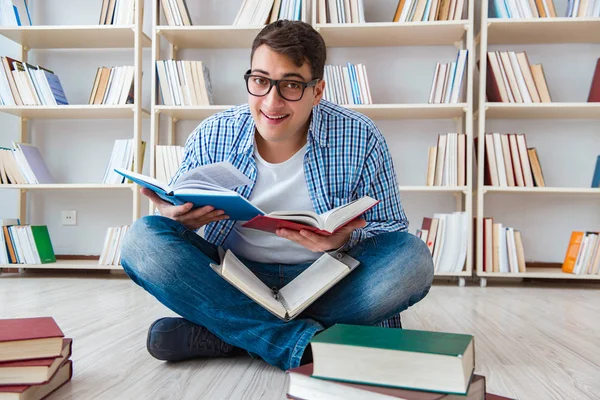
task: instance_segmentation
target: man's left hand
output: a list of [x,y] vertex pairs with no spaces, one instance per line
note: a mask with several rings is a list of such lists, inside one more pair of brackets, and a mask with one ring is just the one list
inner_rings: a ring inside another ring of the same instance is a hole
[[358,218],[349,223],[330,236],[321,235],[307,230],[302,230],[298,231],[287,229],[278,229],[276,233],[279,236],[293,241],[314,252],[323,252],[338,249],[348,242],[354,229],[362,228],[366,226],[366,222],[363,218]]

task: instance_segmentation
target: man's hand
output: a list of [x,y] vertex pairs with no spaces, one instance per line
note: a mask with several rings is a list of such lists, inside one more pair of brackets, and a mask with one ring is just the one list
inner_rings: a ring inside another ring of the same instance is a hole
[[154,192],[146,188],[142,188],[141,193],[150,199],[157,208],[162,216],[172,219],[181,223],[189,229],[195,230],[207,224],[229,218],[229,216],[225,215],[223,210],[216,210],[211,206],[206,206],[192,210],[193,203],[189,202],[179,206],[175,206],[163,200]]
[[322,235],[306,230],[297,231],[288,229],[277,229],[277,235],[293,241],[314,252],[323,252],[337,249],[347,243],[354,229],[365,227],[367,222],[361,218],[352,221],[345,226],[341,228],[335,233],[329,236]]

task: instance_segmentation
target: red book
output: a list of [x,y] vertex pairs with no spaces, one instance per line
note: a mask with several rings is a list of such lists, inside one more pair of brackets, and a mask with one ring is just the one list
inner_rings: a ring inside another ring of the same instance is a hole
[[33,360],[0,362],[0,385],[33,385],[44,384],[48,382],[57,370],[72,353],[72,339],[68,338],[63,339],[63,347],[59,357]]
[[0,398],[5,398],[13,400],[29,400],[33,399],[37,400],[41,400],[46,398],[57,390],[66,383],[71,380],[73,372],[72,364],[72,360],[66,360],[52,377],[48,383],[41,385],[28,385],[0,386]]
[[588,100],[588,102],[600,102],[600,57],[597,62],[590,89]]
[[317,214],[311,211],[278,211],[256,217],[242,225],[244,227],[275,233],[277,229],[284,228],[295,230],[308,230],[323,235],[331,235],[380,202],[368,196],[365,196],[349,203],[333,209],[322,214]]
[[7,319],[0,320],[0,361],[5,361],[24,360],[57,357],[61,354],[64,334],[52,317],[38,317],[36,318],[29,318]]

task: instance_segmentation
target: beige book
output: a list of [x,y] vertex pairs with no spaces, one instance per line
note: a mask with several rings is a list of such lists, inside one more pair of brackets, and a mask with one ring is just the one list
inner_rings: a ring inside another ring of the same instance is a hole
[[458,141],[458,149],[457,153],[458,161],[457,160],[458,175],[457,182],[458,186],[466,186],[466,134],[462,133],[458,135],[457,139]]
[[457,0],[451,0],[449,9],[448,14],[448,20],[453,20],[456,9],[457,4]]
[[535,2],[535,0],[528,0],[529,6],[534,18],[539,18],[540,16],[537,9]]
[[426,8],[427,0],[418,0],[418,2],[415,11],[413,15],[412,21],[420,21],[422,20],[425,9]]
[[96,93],[92,104],[102,104],[105,94],[107,90],[109,78],[111,73],[112,68],[101,67],[101,71],[99,81],[98,88]]
[[437,61],[436,66],[434,71],[433,80],[431,86],[430,93],[428,101],[429,104],[433,104],[435,96],[435,92],[437,84],[440,67],[440,63],[438,62]]
[[102,68],[101,67],[97,69],[94,81],[93,86],[88,103],[89,104],[93,104],[94,99],[97,92],[100,80],[101,72],[102,72]]
[[20,95],[16,81],[11,69],[9,60],[4,56],[0,58],[1,64],[0,68],[4,68],[5,75],[8,81],[11,92],[16,105],[20,106],[24,105],[24,102]]
[[502,239],[501,234],[504,230],[501,223],[493,223],[492,241],[493,259],[493,265],[492,272],[497,273],[495,272],[500,272],[500,257],[501,247],[500,240]]
[[485,249],[484,254],[484,272],[493,272],[494,261],[494,257],[493,252],[494,252],[493,243],[493,218],[484,218],[484,237],[485,239],[483,244]]
[[462,20],[463,18],[464,10],[464,6],[465,0],[456,0],[456,6],[453,19],[456,20]]
[[281,0],[274,0],[273,5],[269,19],[269,23],[275,22],[279,19],[279,15],[281,7]]
[[442,102],[444,91],[445,81],[447,74],[447,70],[449,69],[449,65],[446,63],[442,63],[439,68],[435,91],[434,103],[437,104],[443,103]]
[[523,175],[526,187],[534,187],[533,177],[529,161],[525,136],[524,134],[516,134],[518,147],[519,149],[519,153],[522,169],[523,167]]
[[430,10],[427,21],[435,21],[438,13],[438,10],[441,0],[432,0],[432,4],[431,5]]
[[543,68],[541,64],[535,64],[531,66],[531,70],[542,103],[551,102],[551,98],[544,73]]
[[185,1],[186,0],[176,0],[176,5],[178,9],[179,14],[183,24],[183,26],[191,26],[192,24]]
[[498,58],[496,52],[488,52],[488,68],[491,68],[492,73],[496,81],[497,86],[502,102],[511,102],[507,91],[507,86],[505,82],[503,74],[499,64]]
[[434,186],[441,186],[443,181],[444,166],[445,160],[446,154],[445,156],[446,151],[447,135],[445,134],[439,134],[438,137],[436,164],[435,174],[434,181]]
[[508,186],[504,161],[503,151],[502,146],[501,137],[500,133],[492,133],[494,143],[494,147],[496,159],[496,163],[498,174],[499,180],[499,184],[502,188]]
[[344,20],[345,23],[351,23],[355,21],[352,21],[352,17],[350,5],[350,1],[348,0],[343,0]]
[[554,18],[558,17],[557,16],[554,4],[554,0],[543,0],[546,5],[547,5],[548,9],[549,17]]
[[438,13],[437,20],[449,20],[449,16],[450,0],[441,0]]
[[[350,0],[351,19],[352,23],[360,23],[359,2],[359,0]],[[303,3],[303,7],[304,9],[304,5]]]
[[541,166],[537,152],[536,148],[530,148],[527,150],[532,170],[535,186],[540,187],[545,187],[545,182]]
[[515,75],[518,86],[519,92],[521,95],[524,103],[532,103],[532,99],[525,81],[524,76],[521,70],[519,62],[516,56],[516,53],[512,51],[508,53],[510,59],[511,67]]
[[504,65],[500,56],[500,52],[495,52],[498,63],[503,79],[504,86],[506,90],[509,101],[509,102],[514,103],[516,102],[516,99],[512,90],[509,82],[507,73],[504,67]]
[[499,52],[501,62],[507,77],[510,89],[515,99],[515,103],[523,103],[524,101],[519,89],[519,87],[516,76],[511,65],[509,53],[507,51]]
[[164,15],[168,25],[171,26],[177,26],[177,24],[172,14],[172,11],[168,0],[160,0]]
[[436,161],[437,147],[435,146],[431,146],[430,148],[429,146],[428,159],[428,165],[426,179],[426,185],[429,186],[433,186],[434,184],[435,172]]
[[516,135],[514,134],[510,134],[509,139],[511,154],[513,169],[514,169],[515,179],[516,186],[521,187],[525,187],[525,181],[523,175],[523,170],[521,164],[521,160],[519,154],[519,150]]
[[529,93],[531,97],[532,103],[537,103],[541,102],[541,101],[531,70],[529,63],[528,58],[525,52],[516,53],[516,57],[519,64],[520,70],[522,74]]
[[491,134],[485,134],[485,149],[487,165],[488,170],[490,179],[490,184],[493,186],[500,186],[499,177],[497,170],[497,165],[494,146],[493,135]]
[[427,246],[431,254],[433,255],[436,241],[439,223],[439,219],[437,218],[432,218],[427,239]]
[[588,0],[580,0],[579,8],[578,10],[577,17],[586,17],[588,5]]
[[327,15],[326,8],[327,10],[326,1],[328,0],[318,0],[318,6],[317,13],[318,11],[317,22],[319,24],[323,24],[327,23]]
[[518,272],[522,273],[527,271],[526,270],[526,264],[523,245],[522,236],[521,231],[517,230],[514,230],[514,239],[516,248],[518,264]]
[[507,181],[507,185],[511,187],[516,186],[514,177],[514,173],[511,154],[511,150],[509,142],[509,138],[507,134],[501,134],[500,136],[502,147],[502,151],[504,159],[504,165],[506,173]]

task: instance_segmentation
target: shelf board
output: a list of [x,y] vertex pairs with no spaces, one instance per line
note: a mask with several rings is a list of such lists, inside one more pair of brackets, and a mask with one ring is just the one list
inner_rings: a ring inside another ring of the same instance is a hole
[[461,271],[459,272],[436,272],[434,273],[434,277],[456,277],[471,276],[471,273],[470,273],[466,271]]
[[463,39],[468,27],[468,21],[443,21],[396,23],[392,22],[332,24],[318,24],[314,27],[323,37],[328,47],[400,46],[445,45],[453,45]]
[[[6,113],[23,118],[34,119],[116,119],[133,118],[134,114],[134,105],[58,105],[56,106],[0,106],[0,112]],[[143,109],[142,114],[147,117],[149,113]]]
[[[99,25],[65,26],[57,25],[55,26],[35,26],[13,27],[4,27],[0,28],[0,35],[30,49],[83,48],[134,48],[134,25],[119,26],[113,25]],[[150,37],[142,33],[142,47],[149,47],[151,43]]]
[[134,190],[136,186],[135,184],[0,184],[0,189],[9,189],[32,190],[121,190],[125,189],[130,190]]
[[458,186],[454,187],[448,186],[399,186],[400,192],[420,192],[443,193],[463,193],[467,194],[467,186]]
[[492,278],[517,278],[519,279],[526,278],[562,279],[585,280],[600,280],[600,275],[579,275],[561,272],[563,271],[559,268],[549,267],[527,267],[526,272],[520,273],[502,273],[478,272],[477,275],[481,277]]
[[536,44],[559,43],[600,43],[600,18],[563,18],[516,19],[488,19],[488,44]]
[[162,36],[173,45],[182,48],[250,48],[255,37],[262,30],[263,26],[244,26],[220,25],[218,26],[156,26],[156,33]]
[[121,265],[99,265],[97,259],[89,260],[76,260],[70,259],[68,260],[58,260],[54,263],[38,264],[0,264],[0,268],[8,268],[31,269],[74,269],[97,270],[121,270],[123,269]]
[[506,187],[488,186],[484,186],[483,193],[524,193],[529,194],[533,193],[544,194],[561,194],[584,195],[600,195],[600,188],[581,188],[559,187]]
[[549,103],[489,103],[485,103],[486,111],[486,118],[491,119],[600,119],[600,103],[575,102]]

